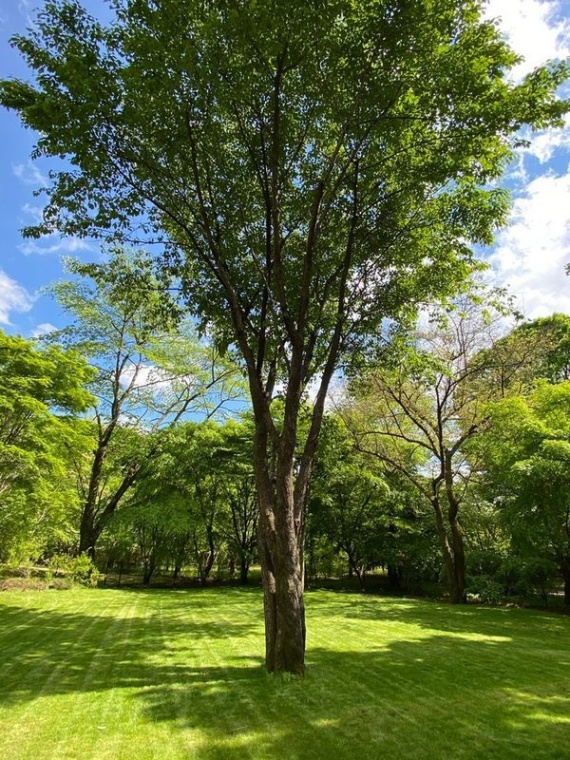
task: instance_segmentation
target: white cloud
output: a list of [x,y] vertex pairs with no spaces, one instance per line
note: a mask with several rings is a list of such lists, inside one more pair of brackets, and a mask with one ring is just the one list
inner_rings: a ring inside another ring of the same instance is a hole
[[530,144],[528,148],[523,148],[520,152],[533,156],[542,164],[548,163],[554,156],[556,151],[561,148],[566,149],[570,149],[570,114],[566,114],[564,121],[564,127],[557,129],[551,129],[538,132],[534,135],[529,135]]
[[4,272],[0,269],[0,324],[10,325],[10,313],[13,311],[22,313],[30,310],[33,304],[34,299],[24,288],[11,278]]
[[[91,248],[90,244],[78,237],[71,236],[59,239],[58,241],[49,245],[43,245],[39,242],[35,240],[27,240],[17,247],[24,255],[40,254],[38,255],[61,254],[73,254],[79,251],[90,250]],[[47,240],[52,239],[55,234],[46,237]]]
[[36,326],[32,331],[31,336],[35,338],[45,335],[57,330],[57,327],[47,321],[46,323],[41,323]]
[[36,164],[33,161],[29,160],[27,162],[15,165],[12,168],[14,175],[24,184],[28,186],[32,186],[37,189],[47,186],[49,181],[47,176],[43,174]]
[[515,199],[511,215],[511,226],[499,234],[495,250],[490,258],[496,276],[500,283],[509,286],[511,291],[519,300],[519,308],[530,318],[542,316],[558,311],[570,313],[570,279],[565,276],[565,266],[570,263],[570,166],[568,172],[559,176],[548,174],[540,176],[529,182],[523,195]]
[[[570,169],[560,171],[561,150],[570,149],[570,116],[566,116],[564,128],[544,130],[531,135],[528,129],[521,134],[530,141],[529,147],[519,150],[517,164],[509,171],[507,179],[517,188],[511,215],[511,226],[498,234],[496,247],[490,258],[495,275],[500,284],[509,286],[512,293],[517,296],[519,307],[527,317],[532,318],[561,311],[570,313],[570,278],[566,277],[565,266],[570,263]],[[563,59],[570,56],[570,19],[559,0],[488,0],[486,17],[500,19],[499,26],[513,48],[525,60],[512,71],[512,78],[517,82],[536,67],[550,60]],[[530,174],[533,165],[525,161],[530,156],[544,166],[542,175]],[[557,168],[556,172],[545,170],[550,161]]]
[[[50,234],[43,236],[40,240],[28,239],[18,245],[18,250],[25,255],[74,254],[80,251],[91,250],[92,246],[85,240],[76,236],[58,237],[58,233],[55,231]],[[22,211],[26,217],[31,218],[31,223],[35,225],[41,224],[43,220],[42,211],[41,207],[27,203],[22,206]],[[25,224],[30,224],[28,220]]]
[[525,59],[512,70],[512,78],[519,80],[536,67],[550,60],[567,58],[570,54],[570,19],[563,15],[561,2],[557,0],[489,0],[485,15],[489,18],[499,18],[501,30],[509,40],[511,47]]
[[22,207],[22,210],[26,216],[32,217],[34,224],[40,224],[43,220],[43,215],[42,208],[38,206],[33,205],[29,203],[25,203]]
[[173,386],[173,378],[171,374],[153,365],[129,365],[123,371],[121,377],[121,382],[124,387],[132,383],[135,388],[140,389],[152,389],[154,393],[158,394],[171,391]]

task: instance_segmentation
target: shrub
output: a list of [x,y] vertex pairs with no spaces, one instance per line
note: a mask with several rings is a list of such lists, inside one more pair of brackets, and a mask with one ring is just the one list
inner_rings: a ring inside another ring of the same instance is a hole
[[54,577],[65,576],[74,583],[78,583],[83,585],[96,586],[101,578],[101,574],[87,554],[82,554],[78,556],[72,556],[65,554],[56,554],[51,557],[48,562],[48,570]]
[[470,580],[467,589],[468,598],[474,601],[479,601],[488,604],[496,604],[500,603],[503,597],[504,593],[502,586],[495,580],[489,576],[485,575],[481,575],[475,577]]

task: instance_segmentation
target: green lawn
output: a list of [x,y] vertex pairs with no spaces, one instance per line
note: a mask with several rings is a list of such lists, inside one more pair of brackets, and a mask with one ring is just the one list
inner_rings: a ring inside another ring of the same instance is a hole
[[0,593],[0,757],[4,760],[66,759],[129,760],[194,758],[207,760],[280,759],[374,760],[471,758],[570,759],[570,618],[518,609],[455,608],[429,602],[318,592],[308,593],[308,672],[305,681],[267,676],[262,667],[263,635],[260,592],[227,589],[179,591],[86,590]]

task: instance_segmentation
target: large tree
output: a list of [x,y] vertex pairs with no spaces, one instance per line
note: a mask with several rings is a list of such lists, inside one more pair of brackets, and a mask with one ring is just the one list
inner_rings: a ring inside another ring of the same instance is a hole
[[566,605],[570,605],[570,383],[566,380],[555,385],[541,379],[527,397],[517,396],[503,399],[491,407],[491,425],[480,442],[485,468],[485,478],[511,536],[513,553],[524,557],[552,562],[558,569],[564,583],[564,597]]
[[545,379],[552,383],[570,380],[570,316],[556,312],[555,314],[519,324],[515,329],[494,344],[491,350],[482,352],[479,360],[486,365],[489,385],[494,387],[497,395],[501,397],[519,394],[528,395],[538,378]]
[[[523,124],[544,127],[558,124],[567,106],[553,95],[567,73],[562,64],[536,70],[520,85],[509,83],[506,74],[517,60],[492,22],[481,20],[482,0],[332,0],[298,3],[263,0],[112,0],[117,20],[106,28],[89,16],[77,0],[48,1],[33,31],[13,40],[35,74],[35,82],[2,81],[0,102],[19,113],[25,124],[41,132],[34,155],[67,157],[73,165],[53,173],[42,225],[27,231],[32,236],[57,228],[64,234],[154,237],[166,243],[166,264],[180,278],[188,304],[208,328],[241,356],[249,382],[255,422],[254,462],[260,509],[260,550],[265,599],[267,669],[303,673],[305,640],[302,547],[304,503],[330,379],[342,358],[386,318],[396,319],[416,302],[453,289],[471,266],[470,242],[489,242],[495,225],[506,220],[506,195],[492,185],[512,155],[513,137]],[[305,389],[313,379],[317,388],[309,432],[300,439],[297,423]],[[278,382],[284,393],[284,425],[277,426],[270,408]]]

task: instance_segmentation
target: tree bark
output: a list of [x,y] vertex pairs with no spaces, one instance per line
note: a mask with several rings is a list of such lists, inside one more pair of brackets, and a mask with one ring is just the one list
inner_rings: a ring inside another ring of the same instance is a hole
[[453,575],[454,573],[452,596],[452,603],[466,603],[465,583],[465,555],[462,530],[458,519],[459,509],[459,503],[455,494],[453,480],[453,454],[452,450],[446,450],[444,455],[445,473],[445,487],[448,505],[448,522],[451,533],[451,544],[453,559]]
[[296,502],[294,484],[294,463],[293,452],[275,451],[274,465],[267,460],[267,437],[262,425],[258,427],[255,438],[255,470],[259,507],[258,539],[263,583],[266,645],[266,667],[269,672],[288,672],[299,675],[304,675],[304,656],[306,632],[303,592],[302,529],[303,505]]
[[240,585],[248,585],[249,581],[249,563],[244,553],[240,557]]
[[95,553],[95,547],[98,537],[94,529],[94,521],[92,512],[86,504],[81,517],[80,528],[80,534],[79,539],[78,554],[87,554],[93,561]]
[[452,539],[454,566],[454,592],[452,598],[453,603],[466,603],[467,599],[465,589],[466,584],[465,575],[465,556],[463,538],[461,527],[456,518],[450,521],[450,525],[452,534]]
[[451,526],[452,532],[452,541],[450,542],[438,496],[433,496],[431,500],[435,514],[437,530],[446,570],[447,582],[451,604],[461,604],[466,602],[465,587],[465,563],[462,536],[458,522]]
[[149,560],[144,563],[143,568],[143,584],[145,588],[149,587],[152,576],[154,573],[156,566],[154,560]]
[[305,621],[303,590],[302,549],[299,539],[299,532],[294,520],[292,504],[272,500],[270,493],[261,503],[259,539],[263,582],[266,642],[266,666],[269,672],[289,672],[300,675],[304,675]]

